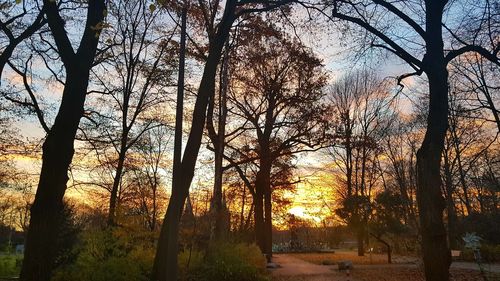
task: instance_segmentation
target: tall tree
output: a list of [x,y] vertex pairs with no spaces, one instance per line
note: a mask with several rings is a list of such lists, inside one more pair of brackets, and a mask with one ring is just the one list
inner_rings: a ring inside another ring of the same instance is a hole
[[[257,243],[270,261],[272,253],[272,200],[273,186],[277,185],[280,167],[280,158],[308,150],[315,150],[323,144],[327,126],[325,120],[326,108],[322,102],[324,95],[323,88],[326,83],[326,75],[322,68],[321,61],[311,52],[298,42],[280,36],[265,38],[258,43],[251,43],[245,48],[240,49],[241,54],[239,66],[235,66],[232,86],[229,97],[230,101],[231,113],[243,119],[245,131],[251,132],[252,142],[239,142],[246,147],[237,146],[238,138],[233,138],[234,142],[228,146],[235,152],[242,154],[246,153],[243,158],[251,159],[255,157],[257,170],[255,177],[254,208],[255,235]],[[273,183],[273,174],[278,176]]]
[[[223,239],[229,227],[225,221],[225,207],[223,204],[223,160],[225,145],[227,114],[227,95],[229,79],[228,80],[230,48],[227,41],[225,49],[225,54],[221,66],[219,83],[218,100],[216,104],[215,97],[210,99],[207,116],[207,129],[209,137],[213,145],[215,158],[214,161],[214,186],[212,202],[212,211],[214,216],[213,229],[211,234],[213,239],[218,240]],[[214,110],[217,105],[218,110],[217,123],[217,127],[214,126]]]
[[[440,174],[441,159],[447,127],[448,107],[448,65],[453,59],[470,52],[474,52],[500,65],[498,57],[500,46],[495,36],[498,36],[495,29],[493,34],[485,32],[494,18],[494,13],[481,16],[491,1],[479,1],[474,7],[466,5],[467,1],[430,0],[393,2],[382,0],[373,0],[347,1],[330,1],[326,8],[303,4],[308,7],[316,10],[335,23],[346,23],[367,32],[370,36],[363,32],[365,48],[375,47],[387,51],[405,62],[416,71],[399,76],[399,81],[408,77],[425,73],[428,80],[429,102],[426,134],[417,154],[417,198],[422,238],[422,248],[426,280],[431,281],[449,281],[449,267],[451,260],[443,218],[443,212],[445,205],[441,190],[442,184]],[[453,18],[445,17],[446,12],[461,10],[465,19],[458,22],[450,22]],[[399,32],[392,32],[393,30],[411,32],[405,35],[406,38],[414,38],[410,41],[401,40]]]
[[177,280],[177,258],[179,223],[185,201],[189,193],[189,188],[194,175],[194,171],[206,121],[206,113],[209,99],[214,96],[216,75],[224,44],[228,38],[233,23],[240,17],[255,13],[268,11],[282,6],[290,2],[286,0],[276,1],[246,1],[230,0],[225,2],[224,7],[221,12],[219,1],[213,2],[198,1],[198,5],[192,5],[191,9],[198,11],[196,19],[201,19],[208,38],[208,45],[205,63],[192,115],[191,126],[181,162],[174,169],[172,180],[172,193],[160,234],[153,270],[153,280]]
[[372,192],[380,176],[377,159],[381,155],[381,150],[376,140],[383,139],[387,133],[387,129],[391,115],[391,106],[392,100],[390,96],[388,87],[372,73],[365,71],[359,71],[348,74],[340,79],[330,87],[329,99],[332,109],[331,114],[335,125],[331,146],[328,150],[329,156],[333,158],[341,174],[342,184],[339,194],[343,204],[337,212],[357,234],[358,256],[364,255],[364,242],[368,235],[366,230]]
[[108,225],[117,225],[117,210],[119,206],[119,189],[122,176],[126,172],[125,168],[129,151],[138,141],[145,132],[161,125],[165,118],[159,115],[157,109],[161,106],[166,106],[168,88],[171,84],[172,64],[170,51],[172,47],[171,40],[174,34],[175,28],[169,28],[167,22],[169,18],[163,9],[152,9],[149,2],[145,0],[136,1],[126,0],[110,1],[108,16],[111,27],[103,32],[102,36],[106,50],[102,55],[103,62],[93,70],[94,83],[89,101],[92,107],[88,112],[82,129],[84,130],[83,139],[91,143],[91,147],[96,153],[103,154],[102,158],[106,158],[106,164],[111,164],[113,178],[110,190],[108,220]]
[[31,215],[29,228],[26,239],[25,255],[21,271],[21,280],[33,280],[46,281],[50,280],[56,256],[55,246],[62,221],[63,206],[63,199],[68,179],[68,169],[74,153],[74,141],[80,120],[84,112],[84,104],[87,92],[90,70],[93,66],[101,30],[104,26],[104,22],[106,7],[104,0],[89,0],[87,7],[87,17],[83,33],[78,48],[74,50],[59,9],[58,3],[50,0],[45,0],[43,8],[61,60],[66,70],[65,84],[60,107],[54,122],[43,144],[42,167],[34,202],[31,208]]

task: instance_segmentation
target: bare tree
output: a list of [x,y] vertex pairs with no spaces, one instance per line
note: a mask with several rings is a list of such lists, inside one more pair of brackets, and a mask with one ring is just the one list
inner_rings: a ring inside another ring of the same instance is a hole
[[172,193],[160,234],[153,270],[153,280],[177,280],[177,257],[179,222],[184,204],[189,192],[189,188],[194,174],[194,170],[203,134],[206,118],[206,114],[209,98],[214,96],[217,67],[221,58],[223,46],[227,40],[234,21],[240,17],[248,14],[268,11],[282,6],[290,2],[285,0],[279,1],[246,1],[230,0],[225,2],[224,7],[221,11],[219,2],[209,3],[200,0],[197,5],[193,5],[192,9],[199,11],[203,22],[208,39],[208,44],[206,60],[192,115],[191,125],[182,160],[174,169],[172,180]]
[[90,0],[87,6],[87,18],[84,30],[76,52],[73,48],[59,10],[58,5],[55,1],[45,0],[43,8],[61,60],[66,70],[66,80],[60,107],[56,118],[46,138],[43,146],[42,167],[38,186],[34,202],[31,208],[30,224],[26,240],[26,250],[21,272],[21,280],[37,280],[46,281],[50,280],[52,271],[57,253],[54,248],[63,210],[63,199],[68,178],[68,169],[74,153],[74,141],[79,122],[83,115],[90,70],[93,65],[98,43],[100,31],[103,24],[106,6],[103,0]]
[[392,100],[387,86],[372,73],[365,71],[359,71],[347,75],[337,81],[331,88],[329,95],[330,102],[332,106],[332,121],[336,126],[333,133],[332,146],[327,150],[337,165],[344,187],[339,192],[342,202],[342,206],[337,212],[356,231],[358,246],[358,255],[364,255],[364,241],[367,237],[367,230],[366,230],[372,192],[376,185],[380,176],[379,164],[377,160],[382,151],[376,140],[384,139],[391,115],[391,108]]
[[[496,123],[499,133],[500,131],[500,111],[498,108],[498,93],[500,89],[500,82],[498,74],[499,70],[497,66],[479,55],[473,56],[464,56],[454,61],[452,70],[452,77],[454,81],[453,90],[454,94],[460,96],[460,99],[471,113],[476,112],[481,112],[480,116],[476,116],[476,120],[480,118],[486,120]],[[488,113],[492,114],[490,117]]]
[[[118,195],[121,178],[125,171],[125,166],[129,150],[134,146],[144,133],[153,128],[161,125],[165,118],[161,116],[155,108],[167,106],[168,88],[171,84],[172,64],[169,60],[172,46],[171,41],[174,34],[175,28],[166,28],[166,19],[170,19],[163,9],[150,9],[146,0],[137,1],[122,0],[109,3],[108,21],[113,24],[101,35],[106,45],[106,52],[101,55],[103,61],[93,70],[95,82],[89,100],[91,110],[87,112],[85,121],[82,126],[84,131],[82,138],[91,143],[91,148],[97,153],[103,154],[113,166],[112,171],[113,176],[109,200],[108,225],[115,225],[117,221]],[[166,29],[158,32],[160,26]]]
[[[447,127],[448,107],[448,66],[452,60],[466,53],[474,52],[499,65],[498,55],[500,48],[497,38],[499,29],[487,29],[496,23],[496,14],[490,13],[483,16],[490,5],[490,1],[482,1],[471,7],[461,1],[433,0],[391,2],[382,0],[348,1],[332,1],[320,8],[316,5],[302,4],[317,11],[329,19],[332,23],[347,24],[348,28],[363,30],[364,45],[366,49],[374,47],[384,50],[406,62],[415,71],[398,77],[399,83],[402,79],[415,75],[426,74],[429,88],[429,102],[426,134],[417,155],[417,198],[422,238],[422,246],[426,280],[444,281],[449,279],[449,267],[451,260],[443,218],[443,212],[445,205],[441,190],[442,184],[440,174],[441,159]],[[458,22],[451,22],[443,15],[452,10],[461,10],[465,19]],[[406,40],[401,37],[399,32],[391,32],[396,29],[408,32],[405,36],[414,40]]]

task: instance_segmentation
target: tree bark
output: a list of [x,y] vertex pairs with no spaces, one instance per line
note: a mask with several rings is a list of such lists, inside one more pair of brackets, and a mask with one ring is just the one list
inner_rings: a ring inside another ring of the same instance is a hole
[[266,189],[264,195],[265,222],[264,228],[265,238],[265,242],[264,253],[268,262],[271,262],[272,258],[272,244],[273,240],[272,227],[272,191],[270,181],[270,172],[266,179]]
[[447,235],[443,220],[443,212],[445,208],[445,202],[441,190],[442,185],[440,171],[441,160],[448,123],[448,73],[444,56],[442,34],[442,17],[444,6],[444,1],[427,1],[426,2],[426,21],[427,51],[423,61],[423,68],[428,78],[429,90],[429,110],[427,120],[427,128],[423,142],[417,153],[417,200],[422,238],[422,247],[426,281],[449,281],[449,268],[451,261],[451,256],[447,241]]
[[357,233],[356,232],[357,242],[357,248],[358,256],[364,256],[365,251],[364,250],[364,231],[362,227],[360,226],[358,226]]
[[272,198],[271,182],[270,182],[272,162],[270,157],[270,153],[267,142],[265,140],[260,142],[260,161],[259,170],[256,177],[255,187],[256,193],[259,197],[255,205],[255,229],[257,244],[261,248],[262,253],[266,255],[266,258],[270,263],[272,255]]
[[122,140],[120,150],[119,156],[112,187],[110,197],[109,205],[108,218],[107,222],[108,226],[113,226],[117,224],[116,218],[117,214],[118,194],[119,187],[121,179],[123,172],[124,164],[126,156],[126,140],[127,136],[122,136]]
[[[265,234],[264,227],[265,223],[264,218],[264,195],[261,190],[256,188],[255,195],[253,199],[254,211],[254,226],[255,238],[257,245],[260,249],[263,254],[265,250]],[[257,187],[257,182],[256,185]]]
[[234,15],[236,7],[236,1],[226,1],[224,13],[215,36],[210,38],[209,51],[202,78],[198,91],[192,118],[190,134],[187,141],[182,160],[177,169],[173,172],[172,185],[172,193],[164,220],[161,229],[153,269],[153,274],[152,279],[158,281],[177,281],[177,262],[179,225],[184,203],[189,193],[189,188],[194,175],[195,166],[201,144],[209,98],[214,96],[216,71],[221,57],[223,46],[229,35],[230,29],[234,20]]
[[226,51],[221,68],[219,89],[218,112],[219,114],[217,122],[217,133],[213,125],[213,115],[215,104],[215,100],[213,97],[210,102],[207,117],[207,128],[211,142],[214,146],[214,153],[215,157],[214,162],[214,184],[211,211],[214,220],[213,222],[211,234],[211,239],[216,240],[220,240],[224,238],[229,230],[229,225],[227,225],[225,205],[223,207],[223,192],[222,188],[223,184],[223,160],[225,144],[225,131],[227,112],[227,98],[228,76],[228,71],[229,47],[226,40]]
[[386,246],[387,250],[387,260],[390,265],[392,262],[392,249],[389,243],[381,238],[381,236],[374,235],[373,233],[370,233],[373,237]]
[[182,153],[182,131],[184,88],[185,58],[186,49],[185,45],[187,18],[187,7],[184,5],[181,16],[181,36],[179,54],[179,66],[176,107],[176,116],[174,141],[173,164],[172,192],[166,214],[160,232],[153,268],[153,280],[168,280],[168,274],[173,274],[172,280],[176,280],[177,268],[178,234],[183,207],[185,201],[188,195],[188,190],[179,188],[180,184],[178,183],[183,177],[181,173],[182,165],[181,155]]
[[458,246],[456,226],[457,224],[457,217],[454,200],[453,198],[454,188],[452,180],[451,167],[450,168],[449,158],[445,150],[443,154],[444,165],[444,180],[446,204],[447,218],[448,241],[451,249],[456,249]]
[[74,140],[80,119],[83,114],[83,109],[88,81],[88,73],[74,73],[68,72],[60,110],[50,131],[43,145],[42,167],[34,203],[31,208],[30,224],[26,239],[26,246],[21,275],[21,280],[37,280],[41,281],[50,280],[53,267],[57,252],[57,242],[63,211],[63,199],[68,179],[67,172],[74,153]]
[[20,276],[20,280],[49,281],[59,249],[58,240],[59,231],[61,226],[63,209],[63,199],[67,186],[68,177],[67,173],[74,154],[74,141],[80,120],[83,115],[90,70],[96,53],[99,34],[93,27],[104,19],[105,0],[92,0],[88,2],[86,26],[77,53],[74,52],[64,29],[64,25],[55,2],[49,0],[45,0],[44,5],[49,25],[56,43],[57,47],[66,70],[66,81],[58,113],[43,145],[42,166],[34,202],[31,208],[30,224],[26,238],[25,253]]

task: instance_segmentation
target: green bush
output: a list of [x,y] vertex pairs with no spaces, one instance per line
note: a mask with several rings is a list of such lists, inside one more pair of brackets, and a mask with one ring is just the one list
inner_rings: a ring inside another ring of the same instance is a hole
[[22,260],[22,256],[20,255],[2,255],[4,254],[0,255],[0,278],[5,278],[18,276],[19,274]]
[[[145,281],[149,280],[152,268],[155,250],[154,237],[149,233],[142,233],[132,229],[119,228],[105,230],[89,231],[82,233],[78,247],[74,250],[76,257],[73,262],[58,268],[51,281]],[[243,243],[217,243],[209,247],[207,251],[194,250],[185,250],[178,255],[179,275],[181,281],[269,281],[265,267],[265,259],[257,246]]]
[[[500,260],[500,245],[482,244],[480,249],[482,260],[485,262],[499,262]],[[462,257],[465,261],[469,261],[474,262],[475,260],[473,251],[470,249],[465,249],[462,253]]]
[[[236,280],[243,281],[260,281],[269,280],[266,275],[265,264],[265,259],[257,246],[243,243],[218,243],[210,246],[203,260],[200,259],[198,253],[195,263],[183,277],[183,280],[210,281],[232,281]],[[183,260],[183,257],[178,260]]]
[[149,280],[154,254],[154,248],[152,243],[147,242],[152,240],[132,230],[122,229],[111,229],[113,230],[95,231],[84,233],[82,239],[75,262],[57,270],[52,280],[57,281],[134,281]]

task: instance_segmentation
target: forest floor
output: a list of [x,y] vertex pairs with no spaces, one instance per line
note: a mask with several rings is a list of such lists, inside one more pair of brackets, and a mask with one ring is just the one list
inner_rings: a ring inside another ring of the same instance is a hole
[[[410,257],[394,257],[393,264],[387,264],[384,255],[377,255],[373,254],[371,260],[369,256],[363,257],[357,257],[356,252],[339,252],[341,253],[301,254],[276,254],[273,259],[280,267],[272,270],[273,281],[401,281],[425,281],[421,267],[418,266],[418,259]],[[451,281],[481,281],[483,280],[477,267],[472,263],[459,262],[453,264],[450,270],[451,274]],[[352,260],[354,269],[347,275],[345,271],[339,272],[336,265],[321,265],[324,261],[335,262],[341,260]],[[500,265],[485,266],[485,268],[493,272],[488,274],[488,281],[500,281]]]

